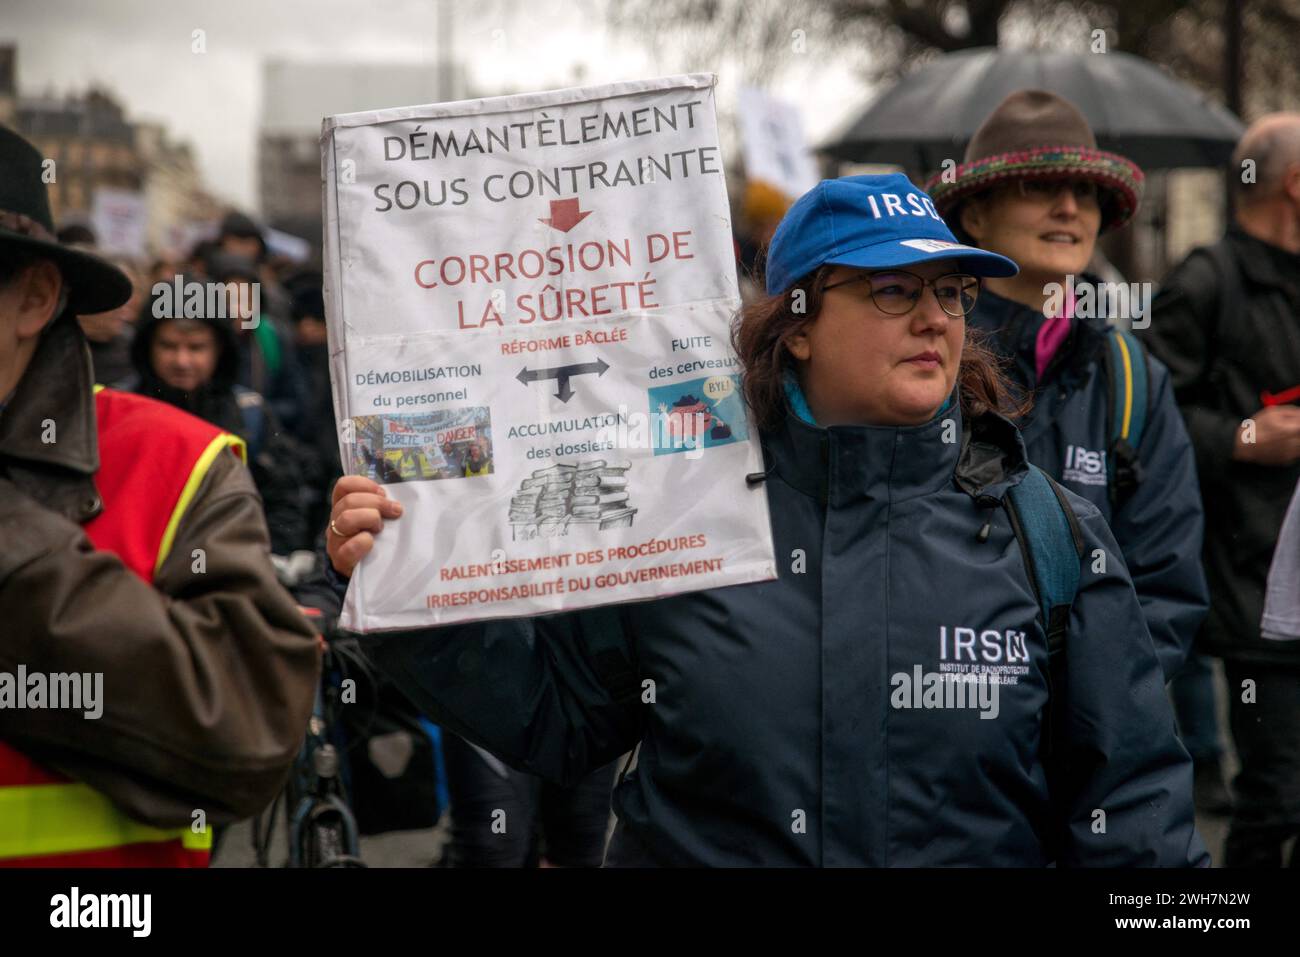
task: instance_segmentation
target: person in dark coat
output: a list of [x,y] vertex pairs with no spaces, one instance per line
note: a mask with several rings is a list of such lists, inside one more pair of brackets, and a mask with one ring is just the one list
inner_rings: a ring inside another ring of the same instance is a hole
[[[1234,218],[1224,237],[1213,246],[1192,251],[1167,277],[1154,303],[1148,343],[1169,367],[1172,385],[1195,446],[1207,520],[1204,557],[1214,603],[1199,637],[1202,650],[1223,658],[1228,679],[1232,735],[1242,764],[1234,786],[1236,803],[1226,846],[1228,866],[1280,866],[1284,844],[1300,833],[1300,642],[1271,641],[1260,633],[1267,576],[1289,500],[1300,476],[1300,221],[1300,113],[1263,117],[1244,134],[1231,163],[1238,180]],[[1291,866],[1300,866],[1300,850],[1291,851]],[[1245,182],[1248,162],[1256,174]]]
[[[118,308],[100,313],[79,315],[78,320],[90,350],[96,382],[110,387],[128,381],[135,375],[130,358],[130,347],[134,333],[134,323],[142,298],[142,289],[134,266],[120,257],[104,256],[127,275],[132,284],[132,296]],[[93,247],[73,244],[87,253],[102,255]]]
[[336,426],[330,377],[328,347],[322,289],[322,275],[318,272],[305,270],[290,277],[285,284],[291,299],[299,371],[306,397],[299,434],[311,453],[304,476],[309,493],[309,529],[321,528],[328,519],[332,478],[342,471],[339,453],[339,431]]
[[[211,255],[207,265],[208,276],[216,282],[225,284],[231,292],[232,308],[227,310],[237,349],[236,381],[242,386],[262,395],[273,410],[279,422],[300,439],[309,401],[295,346],[294,338],[270,311],[262,297],[268,287],[261,279],[256,263],[238,256],[218,252]],[[259,307],[258,315],[243,318],[235,316],[236,308],[252,306],[255,302]]]
[[[104,682],[97,721],[77,708],[0,708],[0,866],[201,866],[214,828],[254,815],[284,789],[319,685],[320,653],[310,625],[276,579],[256,492],[229,436],[170,407],[95,384],[89,352],[76,316],[115,310],[132,296],[130,279],[106,260],[55,241],[45,174],[50,166],[36,146],[0,124],[0,526],[10,531],[0,552],[0,673],[95,674]],[[207,575],[195,575],[194,549],[202,548]]]
[[301,492],[304,450],[282,427],[270,405],[260,394],[235,383],[238,345],[232,321],[224,316],[186,317],[186,311],[172,302],[175,285],[162,285],[142,307],[131,354],[137,377],[131,391],[167,402],[242,438],[246,443],[248,465],[263,502],[274,555],[287,555],[296,550],[312,548]]
[[1075,300],[1076,289],[1104,290],[1086,271],[1099,234],[1125,226],[1139,206],[1144,174],[1125,157],[1099,150],[1086,118],[1066,99],[1045,91],[1025,90],[1009,95],[978,128],[960,165],[948,176],[937,174],[926,184],[939,211],[960,237],[1014,259],[1022,269],[1016,277],[989,279],[969,323],[1003,359],[1020,393],[1032,401],[1031,412],[1019,423],[1032,462],[1098,508],[1118,540],[1168,681],[1182,670],[1208,606],[1208,594],[1200,561],[1203,515],[1195,469],[1195,455],[1173,395],[1167,370],[1158,360],[1147,358],[1151,386],[1145,426],[1131,464],[1107,460],[1123,453],[1112,446],[1112,414],[1107,369],[1107,319],[1132,320],[1136,315],[1106,317],[1104,305],[1119,301],[1106,294]]
[[[224,216],[219,226],[217,237],[213,242],[212,250],[254,264],[261,284],[260,290],[263,311],[277,322],[288,326],[292,320],[293,303],[291,293],[278,282],[265,232],[251,217],[233,209]],[[299,433],[301,438],[310,439],[308,433]]]
[[[1009,394],[991,355],[966,341],[965,316],[978,296],[979,276],[1014,274],[1010,259],[957,243],[925,195],[896,174],[825,181],[794,204],[771,241],[764,298],[744,307],[735,336],[744,392],[769,462],[764,484],[778,563],[778,579],[578,612],[371,636],[372,658],[435,720],[514,766],[565,783],[638,746],[637,763],[613,792],[618,821],[607,865],[1203,866],[1209,859],[1193,825],[1191,761],[1176,736],[1160,665],[1124,560],[1097,507],[1063,489],[1057,506],[1075,517],[1085,557],[1070,611],[1052,766],[1071,768],[1050,789],[1041,733],[1049,705],[1046,632],[1026,559],[1000,503],[1029,474],[1024,443],[1005,415]],[[337,484],[328,547],[335,577],[347,576],[400,510],[373,482],[351,475]],[[992,708],[925,707],[913,677],[963,666],[1001,679]],[[715,476],[748,495],[746,475]]]

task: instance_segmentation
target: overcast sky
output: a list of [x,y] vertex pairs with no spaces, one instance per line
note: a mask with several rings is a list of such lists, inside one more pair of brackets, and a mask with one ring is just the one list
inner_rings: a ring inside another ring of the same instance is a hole
[[[163,121],[173,136],[192,142],[208,187],[221,198],[256,211],[256,135],[261,109],[261,67],[266,59],[425,63],[436,60],[437,4],[431,0],[47,0],[3,0],[0,39],[18,42],[18,81],[21,94],[67,93],[98,84],[118,95],[131,119]],[[719,72],[719,107],[728,108],[738,85],[723,64],[658,64],[637,38],[606,29],[601,0],[452,0],[456,56],[465,63],[474,91],[486,95],[598,83],[690,70]],[[819,106],[803,111],[806,131],[815,143],[868,103],[870,93],[849,73],[810,62],[803,72],[784,76],[772,92]],[[191,52],[193,30],[205,30],[206,53]]]

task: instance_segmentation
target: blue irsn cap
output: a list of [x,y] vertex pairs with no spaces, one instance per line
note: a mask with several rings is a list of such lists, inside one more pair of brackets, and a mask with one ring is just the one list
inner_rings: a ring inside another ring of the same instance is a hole
[[1001,255],[959,243],[940,216],[929,196],[900,174],[851,176],[822,182],[798,199],[781,221],[768,247],[765,288],[770,295],[783,292],[824,264],[872,268],[899,267],[943,259],[954,259],[956,269],[978,276],[1009,277],[1020,271],[1013,261]]

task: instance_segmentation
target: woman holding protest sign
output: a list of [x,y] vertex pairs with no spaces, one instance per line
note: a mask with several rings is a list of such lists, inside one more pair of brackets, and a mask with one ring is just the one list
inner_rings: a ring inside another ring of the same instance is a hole
[[[744,307],[735,333],[745,394],[762,438],[768,469],[735,482],[765,482],[780,575],[773,581],[532,619],[495,621],[371,637],[373,657],[433,718],[516,767],[566,783],[639,745],[637,764],[613,792],[619,822],[605,862],[619,865],[1184,865],[1209,861],[1191,820],[1191,762],[1175,737],[1160,670],[1127,572],[1100,513],[1029,467],[1002,380],[988,353],[965,337],[982,276],[1015,274],[1014,262],[956,242],[926,195],[898,175],[826,180],[792,206],[770,244],[765,298]],[[401,508],[368,479],[347,476],[336,485],[328,547],[335,574],[348,576]]]

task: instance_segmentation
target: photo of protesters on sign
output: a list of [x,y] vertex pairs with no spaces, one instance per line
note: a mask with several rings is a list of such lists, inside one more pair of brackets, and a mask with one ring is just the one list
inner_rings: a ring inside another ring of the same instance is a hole
[[352,474],[362,475],[385,484],[460,478],[490,474],[491,468],[491,427],[488,408],[466,408],[410,415],[360,416],[353,420],[356,438],[352,451]]

